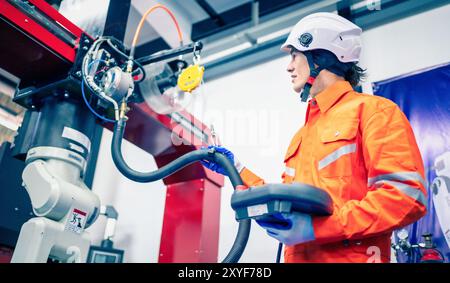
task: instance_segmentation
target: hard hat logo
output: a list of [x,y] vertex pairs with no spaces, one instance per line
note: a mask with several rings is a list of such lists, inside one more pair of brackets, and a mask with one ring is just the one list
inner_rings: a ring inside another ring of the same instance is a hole
[[311,44],[313,40],[313,36],[309,33],[304,33],[300,36],[299,41],[299,43],[304,47],[308,48],[310,44]]

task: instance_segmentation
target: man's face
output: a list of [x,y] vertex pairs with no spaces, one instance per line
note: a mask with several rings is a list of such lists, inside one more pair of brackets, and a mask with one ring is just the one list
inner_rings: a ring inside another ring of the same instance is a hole
[[287,65],[287,70],[291,75],[293,87],[294,91],[299,93],[304,87],[309,77],[310,73],[308,62],[306,56],[302,53],[293,49],[291,52],[291,60],[288,66]]

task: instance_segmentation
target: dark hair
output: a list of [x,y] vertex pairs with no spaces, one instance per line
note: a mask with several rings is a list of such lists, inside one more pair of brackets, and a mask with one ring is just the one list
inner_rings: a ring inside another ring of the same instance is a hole
[[322,49],[314,49],[316,50],[308,51],[304,52],[305,54],[310,51],[313,56],[314,63],[318,65],[339,76],[344,77],[354,88],[362,81],[366,78],[366,70],[361,68],[357,64],[352,62],[346,63],[340,62],[336,55],[330,51]]
[[346,71],[345,76],[345,80],[346,80],[354,87],[355,87],[367,77],[366,70],[367,72],[367,69],[363,69],[356,64],[357,63],[352,63],[352,65],[349,70]]

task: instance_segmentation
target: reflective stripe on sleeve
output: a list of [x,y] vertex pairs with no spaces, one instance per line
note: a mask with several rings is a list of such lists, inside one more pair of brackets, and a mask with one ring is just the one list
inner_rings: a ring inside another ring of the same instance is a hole
[[376,188],[380,187],[384,184],[388,184],[396,188],[408,196],[418,201],[419,202],[427,208],[427,201],[425,196],[422,191],[414,187],[405,184],[400,182],[383,180],[380,180],[374,183],[374,184]]
[[368,178],[368,185],[369,187],[373,185],[375,183],[380,180],[397,181],[419,181],[423,186],[425,188],[427,187],[427,183],[418,172],[398,172],[396,173],[384,174],[380,175],[370,178]]

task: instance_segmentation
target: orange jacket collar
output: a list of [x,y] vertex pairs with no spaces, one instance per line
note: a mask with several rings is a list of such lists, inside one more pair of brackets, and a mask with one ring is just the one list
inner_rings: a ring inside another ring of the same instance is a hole
[[317,94],[315,98],[318,104],[320,111],[324,113],[334,105],[342,96],[350,91],[354,90],[348,81],[338,81],[324,90],[318,94]]

